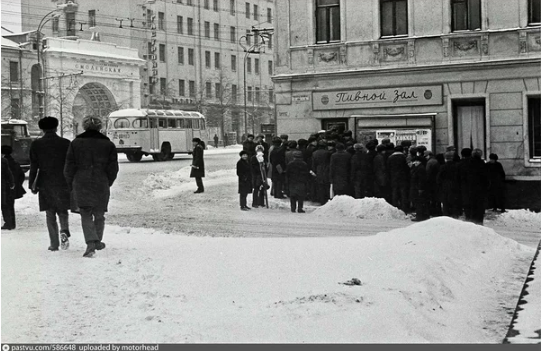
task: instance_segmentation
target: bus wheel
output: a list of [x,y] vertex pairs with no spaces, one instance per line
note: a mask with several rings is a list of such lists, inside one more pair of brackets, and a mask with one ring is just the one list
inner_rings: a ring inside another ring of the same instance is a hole
[[[131,153],[128,157],[128,160],[131,162],[137,162],[141,161],[142,157],[143,157],[143,153],[139,151]],[[130,157],[131,155],[131,159]]]
[[172,160],[174,158],[175,154],[176,153],[169,153],[167,160]]

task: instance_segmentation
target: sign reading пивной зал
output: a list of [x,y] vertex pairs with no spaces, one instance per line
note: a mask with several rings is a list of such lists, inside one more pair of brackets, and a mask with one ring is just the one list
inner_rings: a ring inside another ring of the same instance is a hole
[[313,110],[330,110],[341,109],[364,108],[394,107],[407,106],[436,105],[442,105],[442,85],[428,86],[405,87],[391,88],[369,89],[345,90],[317,92],[313,92]]

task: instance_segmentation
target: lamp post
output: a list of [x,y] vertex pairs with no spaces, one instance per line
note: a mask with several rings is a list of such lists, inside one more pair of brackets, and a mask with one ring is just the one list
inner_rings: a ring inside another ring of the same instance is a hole
[[244,107],[244,131],[245,137],[247,134],[247,98],[246,89],[247,91],[246,82],[246,61],[248,57],[251,53],[257,54],[261,54],[261,45],[256,42],[249,47],[243,45],[243,38],[246,43],[248,37],[254,35],[247,34],[239,38],[239,44],[243,49],[244,53],[245,52],[243,64],[243,75]]
[[37,44],[37,58],[39,70],[39,74],[40,78],[38,81],[38,94],[39,116],[40,119],[44,117],[44,100],[45,94],[43,90],[44,71],[42,66],[41,57],[41,43],[40,32],[43,26],[50,20],[54,18],[59,16],[58,12],[66,9],[70,9],[78,6],[71,0],[64,4],[57,5],[57,8],[47,13],[40,21],[38,25],[36,34]]

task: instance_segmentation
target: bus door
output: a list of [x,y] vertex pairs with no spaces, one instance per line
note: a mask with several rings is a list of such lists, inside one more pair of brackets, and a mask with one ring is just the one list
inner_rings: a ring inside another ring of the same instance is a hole
[[150,149],[153,150],[160,150],[159,129],[158,122],[158,118],[156,117],[151,117],[149,118],[150,122]]

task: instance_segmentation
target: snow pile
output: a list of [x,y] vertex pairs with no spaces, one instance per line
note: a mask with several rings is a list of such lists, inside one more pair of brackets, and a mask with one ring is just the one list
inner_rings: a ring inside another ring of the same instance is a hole
[[537,213],[532,211],[523,209],[519,210],[509,210],[496,217],[493,221],[495,224],[504,226],[509,227],[526,227],[541,228],[541,213]]
[[323,206],[314,211],[315,214],[322,216],[345,217],[350,217],[364,219],[403,219],[406,217],[404,213],[388,203],[384,199],[376,198],[355,199],[349,196],[335,196],[332,200],[328,202]]
[[[73,228],[70,250],[53,253],[46,251],[48,238],[39,230],[17,235],[2,235],[2,317],[10,322],[2,324],[2,341],[7,343],[22,342],[109,342],[152,343],[198,342],[391,343],[502,343],[511,317],[508,312],[513,310],[534,250],[502,237],[491,229],[445,217],[439,217],[404,228],[366,237],[259,238],[219,238],[166,235],[154,230],[106,226],[107,249],[100,251],[95,259],[82,259],[85,245],[79,228]],[[357,279],[361,284],[346,284]]]

